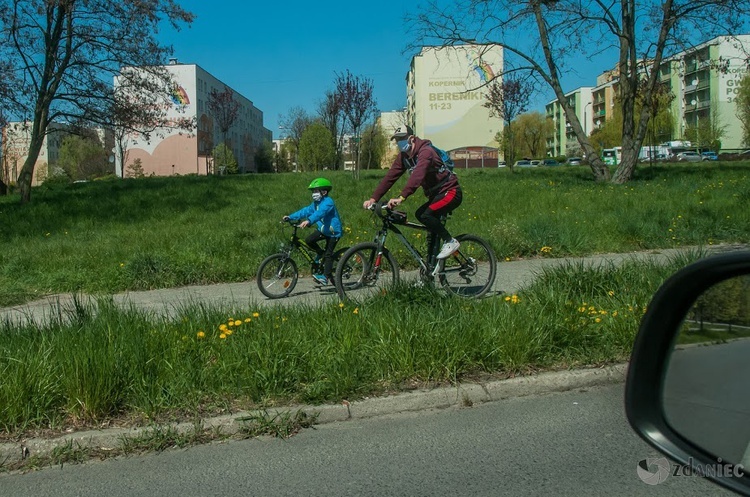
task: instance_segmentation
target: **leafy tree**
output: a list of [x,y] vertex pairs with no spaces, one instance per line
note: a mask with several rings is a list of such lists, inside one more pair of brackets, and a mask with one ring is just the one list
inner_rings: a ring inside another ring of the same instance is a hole
[[269,173],[274,171],[274,152],[270,142],[268,141],[263,141],[256,151],[254,157],[254,161],[257,168],[257,172],[262,173]]
[[513,172],[513,163],[518,155],[518,151],[515,147],[518,143],[515,139],[512,127],[514,119],[527,110],[530,99],[534,92],[533,84],[528,80],[522,80],[517,75],[511,74],[501,80],[493,79],[487,86],[486,100],[482,105],[490,110],[490,115],[501,118],[505,124],[501,142],[503,156],[507,162],[510,171]]
[[300,140],[299,161],[304,170],[317,171],[327,168],[331,168],[336,155],[331,134],[329,130],[320,122],[314,122],[305,130]]
[[145,177],[144,170],[142,164],[141,158],[136,158],[133,162],[127,166],[125,174],[126,177],[135,178],[141,178]]
[[232,151],[224,142],[215,147],[212,154],[214,158],[216,169],[219,174],[236,174],[238,171],[238,163]]
[[18,184],[22,203],[30,202],[33,173],[50,122],[79,122],[91,125],[113,125],[110,111],[113,102],[112,79],[124,67],[138,67],[150,76],[141,81],[160,81],[159,92],[168,103],[171,90],[171,77],[163,66],[172,48],[159,45],[157,38],[160,28],[170,25],[178,29],[181,23],[192,23],[193,15],[179,6],[174,0],[125,0],[114,2],[99,0],[0,0],[0,57],[23,79],[13,93],[13,103],[20,115],[28,116],[31,123],[31,136],[28,155],[19,175]]
[[513,147],[521,152],[520,156],[525,156],[533,158],[540,158],[545,156],[546,148],[546,136],[552,130],[553,123],[549,120],[541,112],[533,112],[519,115],[513,124],[514,132],[514,137],[517,143]]
[[[596,180],[623,183],[631,179],[651,116],[652,99],[660,78],[660,67],[667,57],[718,35],[743,33],[750,9],[749,2],[717,0],[664,0],[653,2],[636,2],[632,0],[615,0],[611,2],[582,2],[575,0],[458,0],[446,3],[434,1],[410,18],[417,45],[450,46],[463,43],[484,45],[497,44],[503,46],[505,56],[505,72],[529,71],[552,89],[586,156],[590,158],[591,170]],[[561,76],[576,69],[573,59],[581,60],[594,55],[608,45],[619,48],[618,71],[618,97],[623,123],[620,144],[623,148],[623,160],[612,175],[596,153],[562,87]],[[637,113],[636,98],[639,88],[645,105]]]
[[109,163],[109,154],[104,148],[99,140],[77,135],[69,135],[64,138],[60,147],[57,165],[64,170],[71,180],[79,180],[92,179],[114,173],[113,165]]
[[373,83],[369,78],[352,75],[348,69],[344,74],[337,75],[335,82],[337,97],[340,102],[341,108],[354,136],[355,150],[355,160],[354,177],[358,179],[360,166],[359,162],[361,131],[366,123],[373,117],[377,109],[377,105],[375,100]]

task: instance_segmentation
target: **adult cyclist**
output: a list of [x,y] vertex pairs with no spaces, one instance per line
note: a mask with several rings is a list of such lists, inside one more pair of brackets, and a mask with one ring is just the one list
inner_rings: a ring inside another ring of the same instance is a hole
[[[401,204],[421,186],[428,200],[415,210],[416,218],[425,225],[433,236],[438,236],[443,243],[437,259],[445,259],[458,249],[460,244],[449,232],[439,218],[455,210],[462,203],[462,191],[455,174],[444,165],[437,152],[431,145],[431,141],[417,137],[409,126],[401,125],[390,138],[396,141],[400,152],[384,177],[375,189],[371,197],[363,203],[363,208],[368,209],[383,197],[398,179],[408,171],[410,175],[399,196],[389,200],[386,205],[392,209]],[[428,247],[432,246],[428,241]]]

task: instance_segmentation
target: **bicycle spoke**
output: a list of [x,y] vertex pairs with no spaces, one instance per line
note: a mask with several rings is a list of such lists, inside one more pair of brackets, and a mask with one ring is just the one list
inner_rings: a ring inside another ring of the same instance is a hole
[[398,269],[389,253],[378,255],[377,247],[373,242],[352,246],[342,258],[337,267],[336,276],[336,283],[338,292],[341,298],[358,301],[362,301],[373,296],[387,291],[387,287],[396,281],[398,277]]
[[459,296],[472,297],[480,297],[488,291],[494,282],[496,270],[496,262],[493,252],[487,243],[480,238],[472,235],[466,235],[460,239],[461,245],[458,251],[443,261],[440,268],[439,275],[440,282],[446,290]]

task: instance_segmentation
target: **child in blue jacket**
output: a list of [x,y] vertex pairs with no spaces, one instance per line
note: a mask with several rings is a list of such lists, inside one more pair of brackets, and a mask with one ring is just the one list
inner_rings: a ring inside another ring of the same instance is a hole
[[[323,274],[313,274],[315,281],[323,285],[333,282],[333,254],[336,246],[343,233],[342,222],[333,200],[329,195],[332,185],[330,181],[324,178],[315,178],[307,188],[312,191],[312,204],[282,218],[293,221],[304,220],[298,225],[303,228],[316,223],[318,229],[307,237],[305,241],[318,255],[323,261]],[[326,241],[324,250],[319,244],[322,239]]]

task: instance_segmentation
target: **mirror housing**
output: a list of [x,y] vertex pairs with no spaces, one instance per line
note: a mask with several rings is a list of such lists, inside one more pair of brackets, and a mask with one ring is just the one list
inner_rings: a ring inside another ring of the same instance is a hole
[[[717,465],[717,457],[701,445],[680,434],[669,424],[665,415],[663,391],[670,359],[685,318],[695,302],[709,288],[729,278],[750,274],[750,251],[729,253],[700,260],[683,268],[666,280],[653,297],[643,318],[633,348],[625,386],[625,408],[628,421],[635,432],[649,444],[680,464],[690,466],[698,472],[703,468]],[[742,475],[707,474],[707,478],[738,493],[750,496],[750,468],[745,468]]]

